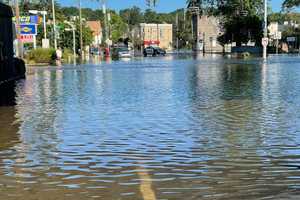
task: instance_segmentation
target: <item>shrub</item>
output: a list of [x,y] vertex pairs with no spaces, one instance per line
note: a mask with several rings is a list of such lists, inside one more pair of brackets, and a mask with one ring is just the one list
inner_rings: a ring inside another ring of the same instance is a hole
[[69,49],[65,49],[63,50],[63,54],[62,58],[66,61],[70,58],[71,59],[73,59],[73,51]]
[[26,57],[26,60],[33,61],[36,63],[50,63],[54,61],[56,56],[55,55],[55,50],[53,49],[47,49],[40,48],[33,50],[28,53]]

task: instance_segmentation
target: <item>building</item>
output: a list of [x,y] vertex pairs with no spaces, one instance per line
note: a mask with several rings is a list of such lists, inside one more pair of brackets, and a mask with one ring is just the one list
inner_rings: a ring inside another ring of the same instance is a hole
[[284,52],[288,52],[291,50],[299,49],[299,46],[298,37],[293,34],[289,35],[284,34],[284,36],[281,34],[285,32],[286,33],[290,31],[288,30],[295,30],[299,29],[299,24],[296,23],[298,22],[292,21],[286,21],[281,24],[277,22],[271,22],[268,26],[269,37],[270,39],[269,45],[272,46],[278,47]]
[[195,48],[198,50],[208,52],[214,52],[216,53],[223,52],[223,47],[218,41],[218,37],[223,34],[222,33],[219,18],[217,18],[213,16],[199,16],[198,21],[197,28],[198,40]]
[[86,23],[89,28],[90,28],[93,33],[93,38],[94,36],[93,42],[93,46],[99,46],[102,42],[103,36],[102,31],[102,27],[100,21],[87,21]]
[[277,22],[271,22],[268,26],[269,35],[271,39],[281,39],[281,34],[284,30],[284,25],[281,25]]
[[144,47],[151,46],[157,46],[163,49],[168,50],[172,50],[173,48],[173,25],[171,24],[151,24],[141,23],[140,26],[140,35],[142,42],[143,40]]

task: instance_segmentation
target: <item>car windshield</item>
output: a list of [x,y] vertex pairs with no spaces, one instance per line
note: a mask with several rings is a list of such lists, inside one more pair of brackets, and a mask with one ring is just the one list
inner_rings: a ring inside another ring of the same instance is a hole
[[127,51],[129,51],[128,48],[118,48],[118,51],[122,52]]

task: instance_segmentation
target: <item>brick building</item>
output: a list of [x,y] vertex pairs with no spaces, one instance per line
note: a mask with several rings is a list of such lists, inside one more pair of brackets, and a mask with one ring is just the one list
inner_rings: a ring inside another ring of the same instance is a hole
[[173,42],[173,25],[171,24],[151,24],[141,23],[140,26],[140,35],[142,42],[143,40],[144,47],[151,46],[158,46],[163,49],[170,50],[172,50]]
[[100,45],[102,42],[103,35],[102,32],[102,27],[100,21],[87,21],[86,23],[89,28],[90,28],[93,33],[93,45],[96,46]]

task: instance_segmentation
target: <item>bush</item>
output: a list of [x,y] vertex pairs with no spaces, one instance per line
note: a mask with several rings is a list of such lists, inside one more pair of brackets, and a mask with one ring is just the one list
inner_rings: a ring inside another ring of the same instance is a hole
[[64,60],[68,60],[69,58],[72,59],[73,59],[73,51],[69,49],[65,49],[64,48],[62,57]]
[[55,50],[53,49],[47,49],[39,48],[34,50],[33,50],[28,53],[26,57],[26,60],[30,61],[34,61],[36,63],[50,63],[54,61],[56,56],[55,55]]

